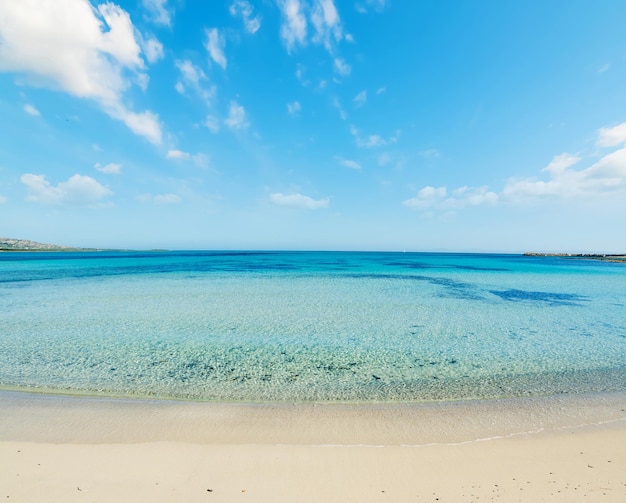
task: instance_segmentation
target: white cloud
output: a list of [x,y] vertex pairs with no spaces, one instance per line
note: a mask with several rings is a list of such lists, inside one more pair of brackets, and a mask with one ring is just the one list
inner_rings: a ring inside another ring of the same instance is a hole
[[269,196],[270,202],[279,206],[283,206],[306,209],[311,209],[311,210],[324,208],[328,207],[331,199],[327,198],[317,200],[299,193],[291,194],[274,193]]
[[24,104],[23,110],[28,114],[34,116],[40,116],[40,111],[32,105],[28,104],[26,104],[25,106]]
[[607,147],[616,146],[626,142],[626,122],[610,128],[601,128],[599,131],[599,137],[596,143],[600,146]]
[[55,186],[51,185],[46,179],[45,175],[37,175],[26,173],[20,179],[23,184],[27,186],[27,201],[36,202],[43,204],[58,205],[64,204],[85,206],[94,204],[105,197],[109,196],[113,194],[109,189],[90,177],[77,174],[70,177],[67,181],[61,182]]
[[[555,156],[552,160],[541,172],[546,175],[546,179],[510,177],[500,192],[490,191],[487,186],[475,187],[464,186],[454,190],[451,197],[446,197],[447,188],[424,187],[414,198],[404,201],[404,205],[413,208],[457,209],[472,206],[503,204],[535,204],[541,201],[600,201],[612,196],[619,197],[621,201],[626,200],[626,145],[605,155],[586,168],[575,169],[583,160],[580,156],[567,153]],[[614,146],[626,143],[626,133],[623,128],[624,123],[612,128],[601,128],[598,133],[598,145]]]
[[188,153],[183,151],[177,150],[169,150],[166,155],[166,158],[171,159],[184,159],[182,160],[190,159],[191,155]]
[[360,134],[357,128],[353,125],[351,125],[350,130],[355,139],[356,145],[361,148],[373,148],[386,146],[397,142],[397,137],[399,133],[396,134],[396,136],[386,139],[376,134],[370,135],[363,137]]
[[7,202],[8,201],[6,197],[1,195],[0,196],[0,204],[3,204]]
[[499,197],[496,193],[489,191],[487,186],[473,187],[464,186],[453,190],[453,197],[446,199],[443,203],[443,208],[456,209],[468,206],[479,206],[485,204],[492,205],[498,202]]
[[334,61],[334,68],[336,72],[337,73],[341,76],[346,77],[350,75],[351,71],[351,67],[341,58],[335,58]]
[[342,40],[342,29],[339,15],[335,6],[333,0],[315,0],[312,10],[311,16],[311,20],[316,32],[313,38],[313,42],[323,44],[329,51],[332,50],[332,43]]
[[138,135],[143,136],[155,144],[160,144],[162,136],[161,130],[157,115],[149,111],[138,113],[134,113],[120,105],[110,107],[105,109],[108,115],[116,119],[123,121],[129,129]]
[[180,160],[184,161],[191,160],[195,165],[199,167],[204,168],[208,167],[209,161],[206,155],[201,153],[193,154],[179,150],[169,150],[166,154],[166,159]]
[[302,64],[298,64],[297,67],[296,72],[296,76],[297,78],[300,82],[303,87],[308,87],[306,86],[310,85],[310,80],[304,78],[304,74],[306,70],[306,69]]
[[386,87],[382,86],[384,87],[381,87],[376,90],[376,94],[379,95],[386,93]]
[[386,6],[387,0],[364,0],[366,1],[355,4],[355,8],[359,13],[364,14],[372,10],[376,12],[382,12]]
[[338,98],[335,97],[333,100],[333,105],[338,111],[341,119],[345,121],[347,119],[347,115],[345,111],[342,107],[340,102]]
[[94,164],[94,169],[106,174],[112,174],[116,175],[121,174],[122,165],[117,163],[110,163],[103,166],[99,163]]
[[160,41],[153,36],[150,36],[146,38],[142,38],[142,48],[145,55],[149,63],[154,63],[159,60],[163,58],[164,53],[163,50],[163,46]]
[[278,5],[281,11],[283,19],[280,35],[287,48],[287,52],[291,52],[297,44],[306,45],[307,26],[307,22],[299,0],[278,0]]
[[216,88],[214,85],[206,86],[202,83],[209,80],[201,69],[194,65],[191,61],[187,60],[181,61],[179,60],[175,63],[180,72],[180,78],[175,87],[180,94],[185,94],[187,89],[190,89],[204,101],[208,107],[215,96],[216,92]]
[[574,165],[580,162],[580,157],[564,154],[555,157],[551,163],[541,171],[549,174],[550,180],[538,180],[534,178],[528,178],[524,179],[512,178],[508,180],[501,194],[502,199],[513,202],[524,202],[542,199],[582,199],[602,197],[610,193],[626,189],[626,148],[622,148],[603,157],[587,168],[580,170],[569,169]]
[[[341,20],[335,4],[334,0],[287,0],[276,0],[282,15],[282,20],[280,36],[289,54],[298,46],[306,46],[310,41],[314,44],[323,45],[330,54],[334,55],[336,44],[344,39],[348,41],[354,41],[352,35],[343,35],[343,30]],[[313,28],[312,36],[308,39],[308,30],[309,22]]]
[[336,160],[343,166],[352,169],[356,170],[360,170],[362,167],[360,164],[353,160],[347,159],[341,158],[343,157],[336,156],[335,159]]
[[205,127],[207,127],[211,132],[215,134],[215,133],[219,132],[220,127],[218,118],[214,116],[209,114],[206,118],[204,123],[203,123]]
[[445,198],[447,191],[445,187],[440,187],[436,188],[431,186],[426,186],[419,191],[416,196],[403,202],[404,205],[410,208],[427,208],[441,201]]
[[212,60],[224,69],[225,69],[228,63],[224,54],[225,40],[223,36],[219,34],[218,28],[206,29],[207,41],[205,46]]
[[166,7],[167,0],[141,0],[144,7],[148,12],[148,18],[154,22],[154,23],[167,26],[171,26],[171,15],[170,11]]
[[354,104],[357,108],[363,106],[367,101],[367,92],[368,91],[364,90],[359,93],[353,98],[353,102]]
[[0,70],[22,74],[28,84],[40,87],[48,87],[68,93],[76,97],[94,100],[111,117],[122,121],[135,133],[144,136],[153,143],[161,143],[161,128],[156,115],[149,111],[137,113],[127,108],[123,103],[123,95],[133,82],[147,83],[140,47],[136,36],[137,32],[127,12],[112,3],[106,3],[93,8],[87,0],[22,0],[11,2],[0,2]]
[[295,102],[289,103],[287,105],[287,110],[289,114],[293,116],[299,114],[297,113],[301,111],[301,104],[297,101],[293,101]]
[[239,16],[241,17],[247,32],[253,34],[259,29],[261,24],[260,17],[253,17],[253,6],[246,0],[236,0],[230,5],[229,11],[232,16]]
[[176,204],[181,202],[181,198],[176,194],[170,193],[165,194],[159,194],[155,195],[149,194],[142,194],[137,196],[136,199],[141,202],[146,203],[153,203],[161,205],[170,204]]
[[240,105],[235,101],[231,101],[230,105],[228,118],[225,120],[225,124],[232,129],[244,129],[248,127],[249,123],[246,119],[246,115],[244,107]]

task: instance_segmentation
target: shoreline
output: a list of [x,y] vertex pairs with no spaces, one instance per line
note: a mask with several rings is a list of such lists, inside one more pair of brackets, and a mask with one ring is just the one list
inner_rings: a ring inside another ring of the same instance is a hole
[[626,392],[617,393],[461,402],[377,404],[231,404],[45,395],[0,390],[0,497],[9,501],[145,501],[160,502],[179,501],[332,502],[437,501],[568,502],[589,501],[622,502],[626,491]]
[[463,443],[483,439],[598,426],[615,423],[626,423],[626,392],[617,392],[485,400],[465,400],[441,402],[275,403],[211,402],[48,394],[0,390],[0,441],[22,440],[35,442],[88,443],[168,441],[212,444],[219,443],[334,445],[426,445],[436,443]]

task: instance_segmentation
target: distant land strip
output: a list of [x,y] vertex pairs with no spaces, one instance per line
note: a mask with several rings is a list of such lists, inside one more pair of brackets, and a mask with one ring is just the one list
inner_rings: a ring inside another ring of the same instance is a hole
[[29,240],[8,238],[0,237],[0,252],[5,251],[97,251],[96,249],[71,247],[60,245],[41,243]]
[[530,252],[526,252],[522,255],[526,256],[547,257],[561,257],[577,259],[587,259],[604,261],[622,263],[626,263],[626,254],[600,254],[582,253],[578,254],[566,253],[548,253]]

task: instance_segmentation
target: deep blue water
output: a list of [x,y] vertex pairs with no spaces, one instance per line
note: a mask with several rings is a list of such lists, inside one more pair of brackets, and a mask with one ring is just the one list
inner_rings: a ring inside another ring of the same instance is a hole
[[54,391],[217,400],[270,401],[306,401],[443,400],[626,390],[626,265],[578,259],[508,255],[401,253],[195,251],[191,252],[142,252],[0,253],[0,387]]

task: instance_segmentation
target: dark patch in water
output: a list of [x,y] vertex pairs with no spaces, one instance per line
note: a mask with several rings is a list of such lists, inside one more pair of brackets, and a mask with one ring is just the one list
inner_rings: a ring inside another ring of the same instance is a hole
[[367,273],[365,274],[346,274],[342,276],[345,277],[360,279],[364,278],[371,279],[389,279],[411,281],[421,281],[430,283],[444,288],[444,294],[440,295],[443,297],[450,297],[469,300],[483,300],[483,297],[479,294],[477,289],[471,284],[453,280],[448,278],[442,278],[429,276],[417,275],[389,274],[377,274]]
[[438,264],[440,263],[431,264],[423,262],[397,261],[391,261],[389,262],[385,262],[384,265],[394,267],[400,267],[410,269],[447,269],[470,270],[475,271],[498,272],[506,272],[510,269],[502,268],[484,267],[467,265],[447,264]]
[[553,306],[566,305],[580,305],[581,302],[585,302],[589,300],[588,297],[576,294],[531,291],[514,289],[500,291],[496,290],[492,290],[489,292],[504,300],[516,302],[517,301],[524,301],[543,302]]

